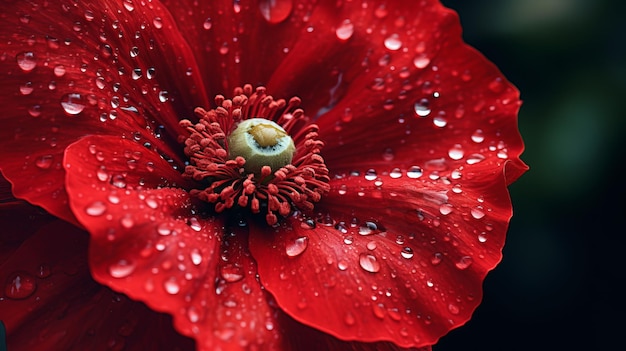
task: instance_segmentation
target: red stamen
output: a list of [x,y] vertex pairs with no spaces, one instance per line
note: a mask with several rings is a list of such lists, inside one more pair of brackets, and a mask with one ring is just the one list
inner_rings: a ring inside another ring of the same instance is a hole
[[[275,225],[278,221],[278,216],[288,216],[295,208],[305,211],[313,210],[313,203],[319,201],[323,195],[329,191],[329,173],[323,159],[319,154],[324,143],[318,139],[318,126],[310,123],[300,106],[301,100],[295,96],[288,101],[282,99],[276,100],[266,93],[265,87],[257,87],[255,91],[250,84],[234,89],[235,96],[230,100],[221,95],[215,97],[216,108],[208,111],[199,107],[194,110],[199,120],[196,124],[184,119],[180,123],[189,133],[185,140],[184,152],[190,159],[190,165],[185,168],[184,176],[203,183],[204,189],[194,189],[189,193],[202,200],[213,204],[217,213],[236,206],[243,208],[248,206],[253,213],[259,213],[264,202],[267,212],[265,218],[268,225]],[[231,133],[239,122],[251,118],[263,118],[274,122],[281,126],[292,138],[296,147],[296,151],[290,164],[275,170],[268,166],[264,166],[255,174],[244,171],[245,159],[240,156],[232,160],[228,158],[227,134]]]

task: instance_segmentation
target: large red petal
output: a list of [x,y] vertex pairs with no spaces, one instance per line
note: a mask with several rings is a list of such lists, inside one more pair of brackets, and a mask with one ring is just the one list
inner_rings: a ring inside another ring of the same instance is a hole
[[280,307],[295,319],[346,340],[375,341],[388,340],[405,347],[431,345],[451,329],[465,323],[481,300],[483,278],[500,260],[511,209],[505,182],[500,173],[481,175],[481,182],[457,188],[443,180],[396,178],[387,175],[371,181],[357,175],[331,181],[332,191],[320,202],[318,218],[291,217],[277,229],[257,228],[260,234],[251,236],[250,248],[259,265],[259,272],[263,284],[275,297]]
[[[194,337],[202,350],[246,348],[250,345],[263,345],[270,349],[280,341],[273,308],[268,305],[264,292],[256,279],[256,271],[247,249],[247,237],[245,231],[239,234],[237,227],[230,229],[219,218],[205,219],[196,210],[187,193],[180,189],[163,187],[165,179],[173,180],[179,177],[166,161],[157,159],[158,155],[147,152],[139,143],[115,137],[91,136],[72,144],[66,151],[67,185],[71,205],[78,219],[91,234],[90,263],[95,280],[147,303],[154,310],[172,313],[177,328],[181,333]],[[145,153],[141,160],[129,171],[127,161],[130,156]],[[107,172],[106,180],[99,179],[101,170]],[[117,174],[125,174],[125,178],[116,178]],[[152,162],[151,167],[146,167],[147,162]]]
[[[14,246],[8,259],[0,263],[0,280],[3,284],[0,293],[0,319],[6,324],[8,350],[147,350],[194,350],[193,340],[183,337],[175,332],[169,316],[153,312],[144,305],[133,301],[96,283],[90,278],[86,258],[88,235],[67,223],[57,221],[43,227],[33,236],[23,239],[18,246]],[[0,244],[4,248],[6,244],[4,232],[0,235]]]
[[0,74],[3,82],[0,97],[0,120],[3,127],[0,133],[1,170],[13,184],[15,195],[45,208],[50,212],[69,221],[75,221],[67,205],[67,197],[63,187],[64,170],[61,164],[64,148],[82,136],[90,134],[113,134],[134,138],[161,150],[177,161],[181,150],[171,150],[163,140],[172,142],[181,130],[177,123],[181,116],[189,116],[196,105],[206,105],[206,95],[200,77],[186,73],[195,69],[195,59],[168,12],[157,2],[126,2],[108,0],[97,2],[35,1],[11,1],[4,3],[0,19]]

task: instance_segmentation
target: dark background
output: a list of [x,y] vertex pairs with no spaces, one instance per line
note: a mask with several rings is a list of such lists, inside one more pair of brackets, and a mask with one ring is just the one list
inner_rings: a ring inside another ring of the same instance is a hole
[[625,2],[599,0],[443,0],[444,4],[459,12],[464,31],[464,39],[498,65],[506,77],[520,89],[523,103],[518,123],[527,148],[522,158],[532,169],[510,187],[514,212],[502,263],[486,278],[484,301],[467,324],[444,337],[433,351],[550,350],[611,350],[624,348],[622,321],[624,296],[612,298],[613,286],[623,284],[626,260],[620,252],[625,231],[621,222],[625,215],[626,183],[622,180],[626,133],[626,44],[623,38],[626,34]]

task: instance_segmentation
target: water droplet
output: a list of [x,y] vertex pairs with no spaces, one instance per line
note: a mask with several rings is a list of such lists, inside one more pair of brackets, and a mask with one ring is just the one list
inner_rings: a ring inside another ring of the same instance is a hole
[[93,216],[99,216],[103,214],[107,209],[106,205],[104,202],[100,201],[95,201],[90,205],[85,208],[85,211],[88,215]]
[[430,60],[426,55],[422,54],[415,57],[413,61],[414,66],[419,69],[422,69],[426,67],[430,64]]
[[341,24],[336,30],[336,34],[337,38],[343,41],[346,41],[351,38],[354,32],[354,26],[349,19],[345,19]]
[[480,162],[484,160],[485,158],[486,157],[481,154],[475,154],[477,153],[469,155],[466,161],[467,164],[472,165]]
[[466,269],[471,265],[473,261],[471,257],[469,256],[464,256],[460,258],[460,259],[455,265],[458,269],[462,270]]
[[464,154],[464,152],[462,147],[460,144],[456,144],[451,148],[449,149],[448,154],[451,159],[455,160],[459,160],[463,158]]
[[391,178],[396,179],[400,178],[402,175],[402,173],[400,169],[398,168],[394,168],[389,174]]
[[207,18],[203,23],[203,28],[206,30],[210,30],[212,27],[212,20],[211,18]]
[[404,247],[401,252],[401,256],[406,259],[409,259],[413,257],[414,255],[414,254],[413,250],[409,247]]
[[54,67],[53,71],[55,76],[60,77],[64,76],[66,72],[66,70],[64,66],[63,65],[59,65],[55,67]]
[[36,66],[37,64],[34,53],[32,52],[22,52],[16,56],[17,63],[20,68],[25,72],[29,72],[33,70]]
[[124,7],[130,12],[132,12],[134,9],[134,5],[132,0],[124,0]]
[[375,250],[377,247],[377,243],[375,241],[371,241],[366,244],[366,248],[371,251]]
[[176,278],[172,277],[164,281],[163,285],[165,290],[168,294],[174,295],[180,292],[180,287],[176,280]]
[[131,214],[126,214],[121,218],[120,223],[123,228],[130,229],[134,226],[134,220]]
[[32,93],[34,89],[32,85],[32,82],[28,82],[20,86],[20,93],[23,95],[28,95]]
[[348,264],[347,262],[343,260],[339,260],[337,265],[339,270],[344,271],[348,268]]
[[366,180],[371,181],[375,180],[377,178],[377,174],[375,170],[374,169],[370,169],[366,171],[365,176],[364,176]]
[[408,177],[412,179],[416,179],[422,176],[423,175],[423,171],[420,167],[416,166],[412,166],[407,172],[407,177]]
[[428,106],[428,102],[425,98],[414,104],[414,111],[417,116],[422,117],[426,117],[431,113],[431,109]]
[[442,128],[446,126],[447,124],[447,120],[445,117],[441,116],[438,116],[433,119],[433,124],[438,127]]
[[477,206],[477,207],[471,209],[470,214],[471,212],[472,217],[476,219],[480,219],[484,217],[485,215],[485,214],[482,207],[481,206]]
[[460,313],[459,307],[452,303],[448,305],[448,310],[451,314],[456,315]]
[[84,110],[85,106],[84,98],[80,94],[76,93],[70,93],[64,95],[61,100],[61,105],[65,111],[69,115],[75,115],[79,114]]
[[222,266],[220,270],[221,275],[224,280],[231,283],[236,282],[242,280],[244,276],[242,271],[241,268],[235,265],[231,264],[227,264],[223,266]]
[[476,143],[480,143],[484,141],[485,138],[484,135],[483,131],[481,129],[477,129],[472,135],[471,137],[472,141]]
[[165,222],[167,223],[162,223],[158,225],[157,229],[157,233],[160,235],[165,236],[172,234],[173,228],[172,230],[173,226],[171,223]]
[[349,326],[351,326],[355,324],[356,323],[356,319],[354,316],[351,312],[347,312],[344,318],[344,322]]
[[200,265],[203,259],[201,252],[196,248],[194,248],[190,253],[190,257],[193,264],[197,266]]
[[450,214],[453,210],[453,209],[452,205],[445,203],[441,205],[440,204],[439,210],[442,215],[446,215]]
[[293,5],[293,0],[260,0],[259,3],[259,9],[263,17],[270,23],[274,24],[279,23],[287,19],[292,11]]
[[5,286],[5,294],[8,298],[15,299],[23,299],[27,298],[33,294],[37,288],[37,283],[34,277],[29,274],[25,272],[16,272],[10,275]]
[[166,91],[160,91],[158,95],[159,101],[164,103],[164,102],[168,101],[169,97],[168,98],[169,93]]
[[402,44],[402,43],[399,38],[398,34],[392,34],[384,40],[384,46],[388,49],[394,51],[395,51],[401,48]]
[[200,319],[200,315],[196,307],[194,306],[192,306],[188,308],[187,312],[187,316],[190,322],[195,323],[197,323]]
[[122,259],[115,264],[109,266],[109,274],[114,278],[123,278],[128,276],[135,270],[136,266],[132,263],[126,260]]
[[436,265],[440,264],[443,259],[443,254],[438,252],[437,252],[435,253],[434,253],[432,258],[431,259],[431,263],[432,265]]
[[49,169],[52,164],[53,158],[53,156],[51,155],[44,155],[40,157],[35,161],[35,164],[38,168],[43,169]]
[[161,29],[163,25],[163,22],[161,17],[155,17],[153,20],[153,24],[156,29]]
[[377,260],[376,257],[370,254],[361,253],[359,257],[359,263],[360,265],[365,271],[373,273],[379,272],[380,268],[380,264]]
[[295,257],[303,253],[306,249],[308,245],[308,237],[300,237],[286,245],[286,254],[290,257]]
[[361,235],[365,236],[374,234],[378,232],[378,227],[375,222],[367,221],[364,224],[359,227],[359,229],[358,233]]

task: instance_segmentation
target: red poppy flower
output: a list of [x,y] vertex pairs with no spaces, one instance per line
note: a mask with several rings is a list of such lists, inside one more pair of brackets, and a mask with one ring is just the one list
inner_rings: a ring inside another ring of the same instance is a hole
[[[458,17],[436,1],[309,1],[301,0],[169,1],[105,0],[91,3],[68,1],[5,1],[0,23],[0,72],[2,76],[0,168],[12,186],[12,195],[44,209],[43,222],[3,238],[0,276],[7,285],[0,300],[0,318],[6,325],[10,347],[32,347],[27,338],[41,345],[66,345],[68,349],[194,347],[199,350],[240,349],[360,349],[430,348],[443,334],[467,321],[482,298],[482,279],[499,261],[511,210],[507,187],[527,169],[519,159],[523,146],[516,124],[520,94],[491,63],[461,41]],[[0,220],[8,226],[22,226],[34,209],[3,193],[10,213]]]

